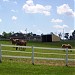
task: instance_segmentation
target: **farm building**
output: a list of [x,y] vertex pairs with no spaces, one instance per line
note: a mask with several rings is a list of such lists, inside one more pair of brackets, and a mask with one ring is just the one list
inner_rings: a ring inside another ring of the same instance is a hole
[[42,42],[53,42],[60,41],[60,37],[56,36],[58,35],[52,34],[48,34],[46,35],[42,35]]
[[9,39],[23,39],[31,41],[41,41],[41,36],[39,35],[34,34],[30,35],[26,34],[28,35],[21,33],[15,33],[9,37],[11,38]]
[[26,35],[21,33],[14,33],[14,34],[10,36],[10,38],[17,39],[26,39]]
[[30,37],[29,36],[29,40],[34,41],[41,41],[41,35],[32,34],[34,35]]

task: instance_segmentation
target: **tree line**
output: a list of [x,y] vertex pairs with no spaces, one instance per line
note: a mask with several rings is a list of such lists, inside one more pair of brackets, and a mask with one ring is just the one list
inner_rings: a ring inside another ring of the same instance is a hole
[[[68,33],[64,33],[64,38],[66,38],[68,40],[75,40],[75,29],[72,33],[72,35],[71,35]],[[10,33],[4,32],[3,32],[1,36],[0,34],[0,38],[3,38],[8,39],[12,34],[13,36],[14,32],[8,32]],[[26,34],[28,37],[33,35],[33,33],[31,32]],[[62,35],[60,32],[58,35],[61,39]],[[19,31],[18,33],[20,33]],[[41,35],[42,35],[42,34],[41,33]]]

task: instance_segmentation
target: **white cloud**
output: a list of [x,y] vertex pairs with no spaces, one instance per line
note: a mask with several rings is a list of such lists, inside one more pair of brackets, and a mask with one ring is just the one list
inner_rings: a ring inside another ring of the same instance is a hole
[[9,2],[9,0],[3,0],[3,2]]
[[17,10],[13,10],[12,8],[11,12],[15,12],[13,13],[17,12]]
[[25,34],[27,32],[24,30],[20,30],[21,33]]
[[33,25],[33,27],[37,27],[37,25]]
[[38,34],[41,34],[42,32],[39,28],[37,31]]
[[12,16],[12,20],[17,20],[17,17],[16,16]]
[[0,24],[2,21],[2,19],[0,19]]
[[15,2],[13,3],[17,5],[18,4],[17,1],[13,1]]
[[51,22],[56,23],[62,23],[64,21],[60,19],[52,19]]
[[55,25],[52,27],[59,29],[69,28],[68,25],[61,25],[63,26],[59,25]]
[[73,14],[75,18],[75,11]]
[[33,0],[27,0],[25,4],[23,6],[24,11],[27,13],[40,13],[46,15],[50,15],[51,6],[50,5],[44,6],[40,4],[35,4],[34,5]]
[[73,34],[71,33],[75,30],[70,30],[69,32],[71,36]]
[[66,14],[71,16],[75,16],[75,12],[72,10],[68,4],[64,4],[62,5],[57,7],[57,13],[60,14]]

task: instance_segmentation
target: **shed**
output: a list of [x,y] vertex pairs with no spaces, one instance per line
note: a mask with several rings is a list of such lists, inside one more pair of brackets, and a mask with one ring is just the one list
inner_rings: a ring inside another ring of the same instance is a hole
[[48,34],[46,35],[42,35],[42,42],[53,42],[60,41],[60,37],[54,34]]

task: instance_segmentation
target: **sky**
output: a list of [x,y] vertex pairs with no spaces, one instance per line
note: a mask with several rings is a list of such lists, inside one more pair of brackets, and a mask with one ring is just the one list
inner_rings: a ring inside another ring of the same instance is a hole
[[31,32],[35,34],[39,34],[39,35],[43,33],[44,34],[50,34],[52,32],[56,34],[63,33],[63,32],[65,33],[69,33],[71,34],[75,28],[75,22],[74,24],[75,18],[74,20],[75,16],[75,10],[74,12],[75,6],[74,7],[75,0],[0,0],[0,34],[5,31],[5,32],[9,33],[10,32],[16,32],[29,33]]

